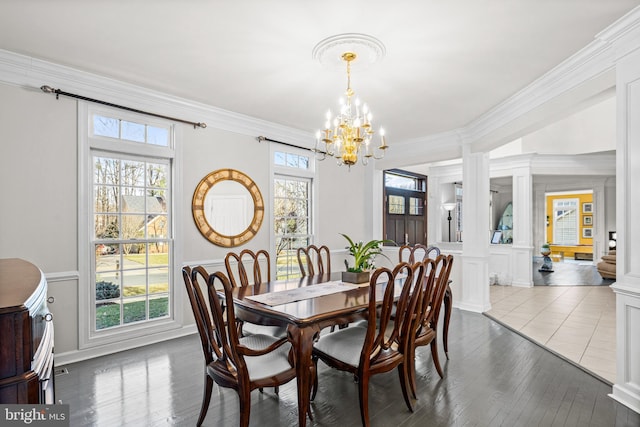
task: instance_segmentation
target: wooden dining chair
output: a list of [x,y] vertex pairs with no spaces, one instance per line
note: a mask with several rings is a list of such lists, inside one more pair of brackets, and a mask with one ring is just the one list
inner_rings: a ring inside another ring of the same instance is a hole
[[418,262],[421,262],[428,258],[435,259],[440,253],[440,249],[435,246],[428,246],[421,244],[416,244],[412,246],[410,245],[403,245],[399,247],[399,262],[407,262],[411,264]]
[[[258,286],[265,281],[271,281],[271,266],[269,253],[265,250],[260,250],[256,252],[248,249],[243,249],[240,253],[230,252],[225,256],[225,266],[230,283],[234,287],[241,287],[253,285]],[[240,321],[238,325],[241,336],[255,334],[262,334],[271,335],[279,338],[286,336],[286,324],[268,325],[260,325],[244,321]],[[252,273],[249,276],[247,269]]]
[[[234,389],[238,394],[240,402],[240,427],[249,426],[251,399],[251,391],[268,387],[277,387],[294,379],[296,375],[292,360],[290,344],[285,337],[280,339],[267,335],[255,335],[240,337],[237,330],[232,293],[232,286],[223,272],[217,272],[209,275],[202,266],[193,268],[184,267],[182,273],[199,334],[204,355],[205,379],[204,394],[197,426],[201,425],[206,416],[210,402],[214,382],[220,386]],[[209,299],[205,300],[201,287],[205,288]],[[221,289],[224,294],[224,298],[219,297],[217,289]],[[225,301],[226,314],[222,308]]]
[[[409,342],[416,332],[418,308],[421,304],[420,298],[424,296],[419,292],[413,292],[410,283],[414,283],[414,276],[418,278],[415,289],[422,289],[421,282],[424,275],[424,263],[412,266],[407,263],[400,263],[392,271],[387,268],[379,268],[373,274],[370,281],[367,321],[363,326],[352,326],[320,337],[314,346],[312,356],[315,367],[312,400],[316,397],[318,387],[317,364],[319,360],[336,369],[352,373],[357,380],[362,426],[369,426],[368,387],[371,376],[397,369],[406,406],[413,412],[413,403],[410,397],[408,371],[404,366],[409,349]],[[391,321],[391,315],[397,282],[403,274],[407,274],[398,300],[395,319]],[[383,285],[378,284],[379,277],[384,279]],[[378,297],[380,288],[383,294],[381,301]]]
[[[399,262],[406,261],[411,263],[418,262],[428,259],[435,259],[441,254],[441,250],[436,246],[431,246],[427,247],[421,244],[417,244],[413,246],[404,245],[399,248]],[[444,298],[444,313],[442,339],[443,339],[443,345],[446,358],[449,359],[448,348],[448,338],[450,321],[452,309],[452,301],[453,297],[451,287],[448,282]]]
[[[254,252],[248,249],[244,249],[240,253],[230,252],[225,256],[225,265],[228,277],[233,287],[248,286],[252,284],[260,285],[264,281],[271,281],[271,266],[269,253],[265,250],[261,250]],[[251,272],[251,280],[247,271],[248,266]],[[266,275],[262,274],[266,271]]]
[[[441,308],[448,283],[448,279],[453,263],[453,255],[439,255],[433,263],[431,269],[427,268],[424,270],[430,272],[425,282],[427,289],[419,313],[418,322],[414,339],[410,341],[410,347],[408,360],[409,364],[409,375],[412,394],[414,398],[417,396],[416,386],[415,361],[415,351],[417,347],[422,346],[430,345],[433,362],[440,377],[445,377],[439,361],[437,342],[437,324]],[[428,285],[430,279],[433,285]]]
[[331,261],[329,248],[325,245],[318,247],[314,245],[309,245],[307,248],[301,247],[297,249],[297,257],[299,266],[302,276],[309,276],[327,274],[331,274]]

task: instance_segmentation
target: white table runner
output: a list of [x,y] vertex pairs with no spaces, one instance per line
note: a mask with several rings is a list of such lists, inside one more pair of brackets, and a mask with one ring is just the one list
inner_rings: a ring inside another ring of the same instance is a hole
[[266,305],[272,306],[284,304],[302,300],[314,298],[335,293],[338,293],[357,288],[360,286],[339,281],[333,281],[313,285],[281,291],[272,292],[258,295],[246,296],[246,298]]

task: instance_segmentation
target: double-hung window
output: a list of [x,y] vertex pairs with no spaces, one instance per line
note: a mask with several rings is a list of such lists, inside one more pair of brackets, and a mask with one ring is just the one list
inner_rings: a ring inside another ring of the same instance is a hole
[[575,198],[568,198],[566,199],[557,199],[553,200],[553,242],[557,244],[570,245],[577,245],[579,240],[578,232],[579,228],[578,219],[578,209],[579,199]]
[[307,151],[288,148],[284,150],[279,146],[272,146],[271,152],[273,163],[273,227],[276,279],[282,279],[293,278],[301,276],[297,259],[297,249],[313,243],[313,208],[314,160]]
[[82,269],[87,278],[86,285],[82,288],[80,304],[89,305],[81,309],[81,347],[113,341],[126,337],[141,336],[160,324],[166,324],[173,319],[173,255],[172,186],[175,153],[173,124],[165,121],[151,120],[147,116],[126,115],[118,110],[101,110],[86,108],[86,128],[80,125],[86,136],[80,139],[81,175],[85,180],[81,185],[80,233]]

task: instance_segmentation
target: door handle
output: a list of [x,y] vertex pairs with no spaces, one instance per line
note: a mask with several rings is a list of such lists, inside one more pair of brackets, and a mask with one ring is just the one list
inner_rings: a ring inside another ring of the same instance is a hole
[[407,245],[409,244],[408,233],[405,233],[405,244]]

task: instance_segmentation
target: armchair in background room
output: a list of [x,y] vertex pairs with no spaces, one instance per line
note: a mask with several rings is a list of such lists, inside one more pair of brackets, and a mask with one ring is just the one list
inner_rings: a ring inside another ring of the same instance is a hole
[[603,278],[608,279],[616,279],[616,250],[612,250],[606,255],[602,256],[602,260],[597,264],[597,269],[599,273]]

